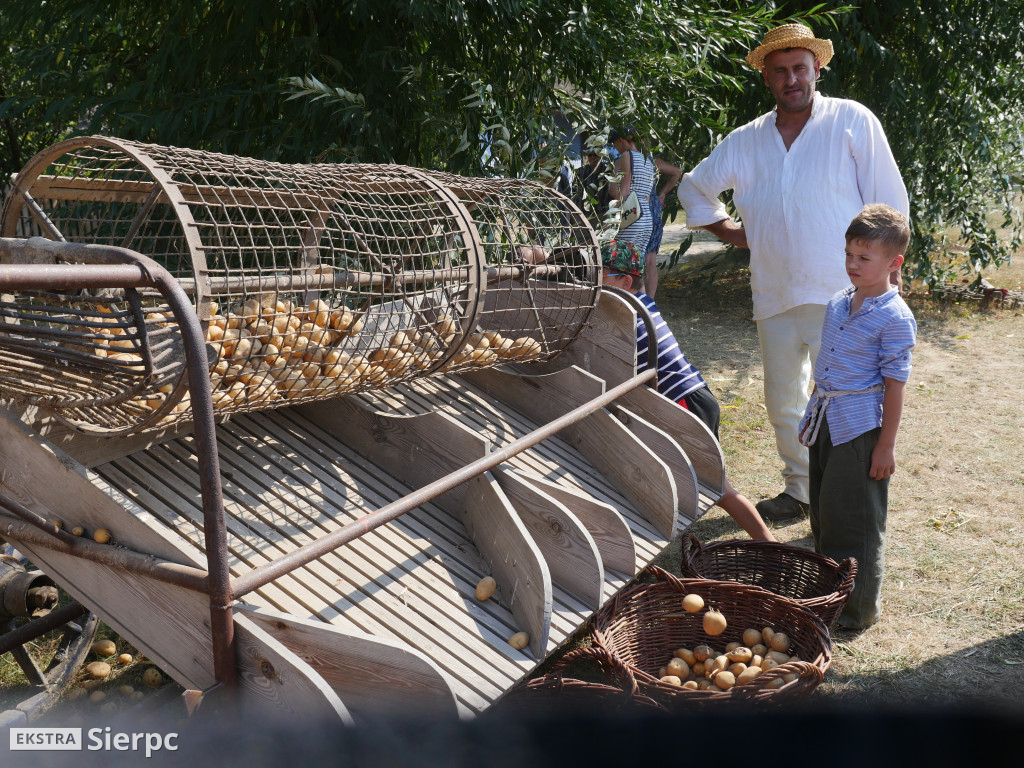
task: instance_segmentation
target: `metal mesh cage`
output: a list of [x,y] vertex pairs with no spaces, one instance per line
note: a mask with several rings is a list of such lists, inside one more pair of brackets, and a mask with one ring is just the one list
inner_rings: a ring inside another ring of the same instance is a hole
[[[236,412],[386,387],[416,377],[486,365],[517,364],[553,358],[576,337],[596,302],[600,273],[595,236],[584,216],[567,198],[544,186],[521,180],[470,179],[398,166],[356,165],[287,165],[193,150],[155,146],[104,137],[87,137],[60,143],[37,155],[18,176],[3,211],[2,236],[41,235],[50,239],[128,248],[163,265],[192,299],[206,337],[215,408]],[[63,421],[83,431],[117,434],[191,418],[179,327],[158,292],[105,290],[78,293],[22,292],[0,297],[0,395],[52,407]]]

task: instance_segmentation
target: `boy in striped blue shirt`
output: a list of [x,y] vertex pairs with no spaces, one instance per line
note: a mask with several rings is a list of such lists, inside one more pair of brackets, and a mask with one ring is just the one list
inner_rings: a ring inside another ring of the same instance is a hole
[[[642,291],[645,260],[633,243],[614,241],[602,247],[602,280],[604,284],[632,292],[645,305],[653,321],[657,346],[658,392],[690,411],[704,423],[717,439],[719,435],[720,406],[697,370],[685,357],[652,298]],[[725,479],[723,496],[715,503],[726,511],[740,527],[754,539],[776,541],[751,502],[733,489],[729,482]],[[638,316],[637,331],[638,366],[641,372],[648,369],[648,339],[646,325]]]
[[840,627],[862,630],[878,620],[881,610],[881,584],[883,576],[888,484],[896,466],[895,445],[916,336],[916,324],[912,313],[890,280],[898,272],[911,234],[906,216],[885,204],[870,204],[855,217],[846,232],[846,269],[852,285],[834,295],[827,305],[819,351],[814,370],[815,388],[800,426],[800,441],[810,448],[810,521],[816,551],[838,561],[851,556],[859,561],[855,586],[839,619]]

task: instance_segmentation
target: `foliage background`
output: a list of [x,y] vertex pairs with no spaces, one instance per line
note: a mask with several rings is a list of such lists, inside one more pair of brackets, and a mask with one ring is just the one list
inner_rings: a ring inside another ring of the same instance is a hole
[[[725,132],[770,108],[769,93],[741,58],[770,25],[803,18],[835,44],[836,57],[818,86],[824,93],[861,100],[880,116],[910,191],[916,236],[909,262],[915,276],[935,280],[957,267],[980,269],[1006,260],[1019,243],[1021,224],[1012,186],[1024,176],[1022,150],[1024,21],[1017,1],[881,0],[856,9],[835,3],[640,0],[632,4],[601,0],[578,6],[527,0],[341,0],[248,0],[189,0],[160,4],[129,0],[7,0],[0,7],[0,172],[13,174],[38,150],[68,136],[97,133],[293,162],[312,160],[394,162],[477,175],[516,175],[548,180],[557,172],[573,128],[600,138],[611,122],[634,122],[649,139],[649,148],[686,169],[698,163]],[[985,219],[993,205],[1002,211],[1009,234],[1001,240]],[[944,238],[952,227],[962,247],[950,265]]]

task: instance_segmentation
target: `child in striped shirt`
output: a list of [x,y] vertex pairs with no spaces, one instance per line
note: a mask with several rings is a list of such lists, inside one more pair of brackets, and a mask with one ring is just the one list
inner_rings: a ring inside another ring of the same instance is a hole
[[[632,243],[613,241],[602,246],[602,279],[604,284],[631,292],[645,305],[653,321],[657,352],[658,381],[657,388],[660,393],[690,411],[704,423],[718,440],[719,434],[720,406],[698,371],[685,357],[652,298],[643,292],[644,257]],[[726,479],[722,496],[717,502],[751,538],[769,541],[776,541],[751,502],[736,491]],[[638,362],[641,372],[648,369],[648,338],[646,324],[638,316],[637,331]]]
[[852,285],[834,295],[828,303],[814,372],[815,388],[800,426],[800,441],[810,448],[810,521],[816,551],[838,561],[853,556],[859,561],[854,588],[838,621],[841,628],[862,629],[874,623],[880,616],[889,478],[895,470],[895,445],[916,336],[916,320],[890,279],[900,270],[911,233],[906,216],[883,203],[865,206],[846,230],[846,269]]

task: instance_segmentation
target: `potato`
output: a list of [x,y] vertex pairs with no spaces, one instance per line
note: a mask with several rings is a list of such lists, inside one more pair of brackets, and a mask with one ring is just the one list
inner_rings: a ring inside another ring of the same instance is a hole
[[142,680],[144,684],[150,687],[158,687],[163,684],[163,674],[155,667],[148,667],[142,675]]
[[769,627],[765,627],[762,631],[762,640],[765,645],[768,645],[772,636],[774,635],[774,629]]
[[786,654],[781,652],[772,650],[767,653],[766,659],[770,659],[776,662],[776,664],[782,664],[786,663],[790,661],[790,657]]
[[788,652],[790,643],[788,636],[781,632],[775,632],[768,642],[772,650],[783,652]]
[[137,690],[132,693],[130,697],[132,701],[139,701],[145,698],[146,694],[142,691]]
[[692,666],[697,660],[693,651],[686,648],[681,648],[674,652],[674,656],[683,660],[689,665]]
[[762,674],[762,669],[757,666],[750,666],[736,677],[736,684],[743,684],[749,682]]
[[762,641],[762,634],[760,630],[754,629],[745,629],[743,635],[743,645],[751,648]]
[[791,672],[783,675],[782,679],[785,683],[789,683],[794,681],[799,678],[799,674],[795,672]]
[[721,635],[727,629],[727,621],[721,612],[716,609],[710,609],[704,614],[703,621],[703,628],[706,634],[713,636]]
[[719,688],[723,690],[731,689],[735,685],[736,681],[735,675],[727,670],[725,670],[716,675],[713,682]]
[[99,690],[97,690],[92,692],[89,696],[89,700],[94,703],[98,703],[103,702],[106,698],[106,693]]
[[134,687],[130,685],[122,685],[118,687],[118,691],[122,696],[130,697],[135,691]]
[[758,643],[751,646],[751,650],[754,655],[762,656],[762,657],[766,654],[769,649],[767,646],[762,643]]
[[134,657],[128,653],[123,653],[118,656],[117,660],[119,664],[125,665],[130,664],[134,661]]
[[660,678],[660,682],[677,687],[682,687],[682,681],[678,676],[669,674]]
[[783,678],[779,677],[772,680],[767,683],[764,687],[769,690],[781,688],[785,683]]
[[69,691],[67,698],[68,700],[73,702],[85,697],[89,692],[86,688],[78,687]]
[[95,641],[90,648],[90,652],[98,656],[112,656],[116,651],[116,645],[112,640],[106,639]]
[[778,662],[770,658],[766,658],[762,660],[760,666],[763,671],[767,671],[777,666],[778,666]]
[[93,533],[93,539],[98,543],[105,544],[111,541],[111,534],[106,528],[99,528]]
[[700,595],[694,594],[687,594],[682,601],[682,606],[684,610],[690,613],[695,613],[701,610],[704,606],[704,600]]
[[763,657],[760,655],[754,655],[748,664],[750,666],[755,666],[761,668],[763,661]]
[[496,590],[496,582],[494,578],[490,576],[482,578],[476,587],[476,596],[479,601],[484,601],[490,598]]
[[702,679],[697,681],[698,690],[707,690],[714,686],[712,682],[706,679]]
[[678,658],[674,658],[669,661],[666,668],[669,675],[679,677],[681,680],[689,677],[690,669],[688,665],[683,659]]
[[694,675],[698,677],[703,677],[706,673],[706,667],[705,662],[701,661],[697,661],[692,665],[691,670]]
[[98,680],[106,679],[110,675],[111,669],[109,663],[97,661],[89,664],[84,668],[91,679]]
[[727,670],[737,677],[741,674],[748,668],[747,665],[741,662],[735,662],[730,664]]
[[71,530],[72,535],[82,537],[85,533],[85,529],[81,526],[74,526]]
[[693,655],[697,661],[705,661],[715,655],[712,649],[707,644],[702,644],[695,647],[693,651]]
[[664,677],[668,675],[668,672],[667,667],[660,667],[657,676],[659,679]]
[[742,646],[740,646],[731,650],[727,650],[727,657],[733,662],[749,663],[753,657],[753,654],[749,648]]
[[529,635],[525,632],[517,632],[510,637],[508,641],[511,646],[517,650],[525,649],[529,644]]
[[742,646],[742,642],[734,641],[727,644],[724,652],[727,654],[736,649]]

